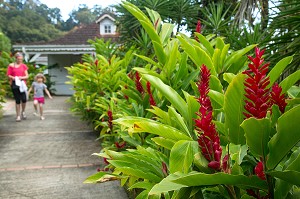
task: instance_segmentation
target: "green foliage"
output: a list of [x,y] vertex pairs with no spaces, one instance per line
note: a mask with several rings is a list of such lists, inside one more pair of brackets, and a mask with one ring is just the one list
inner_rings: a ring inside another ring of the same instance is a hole
[[[106,167],[110,172],[100,172],[87,179],[85,183],[94,183],[120,179],[122,185],[126,184],[131,189],[139,190],[137,198],[209,198],[250,198],[246,191],[251,189],[262,197],[268,194],[273,197],[275,192],[281,195],[296,194],[300,180],[291,177],[299,175],[299,169],[296,165],[299,161],[299,133],[297,121],[299,121],[299,87],[293,85],[299,80],[297,71],[281,83],[284,92],[292,96],[284,113],[281,113],[275,104],[271,112],[263,119],[250,118],[245,121],[244,112],[245,93],[244,88],[245,76],[242,72],[248,68],[246,56],[257,44],[250,45],[236,51],[231,49],[229,44],[225,44],[223,38],[209,35],[196,34],[198,41],[181,34],[172,39],[170,33],[171,24],[165,23],[154,24],[155,21],[162,21],[159,14],[146,8],[149,18],[133,4],[124,1],[123,6],[137,18],[151,40],[153,46],[152,55],[146,55],[134,48],[124,54],[118,51],[113,45],[96,40],[95,44],[97,51],[96,57],[85,55],[82,63],[78,63],[69,69],[70,80],[75,90],[73,110],[82,114],[85,119],[92,121],[100,133],[100,137],[103,141],[103,149],[96,155],[105,158],[109,163]],[[195,120],[201,116],[196,113],[201,109],[197,99],[199,95],[197,85],[199,69],[205,63],[211,72],[209,97],[212,102],[212,121],[215,125],[222,149],[220,168],[212,169],[197,141],[200,131],[195,126]],[[292,56],[278,62],[268,75],[272,85],[283,71],[291,62]],[[256,166],[260,158],[263,163],[262,171],[266,176],[266,180],[257,177]],[[151,96],[155,99],[156,105],[149,106]],[[134,77],[137,73],[128,69],[140,72],[141,80]],[[125,146],[119,145],[126,142]]]

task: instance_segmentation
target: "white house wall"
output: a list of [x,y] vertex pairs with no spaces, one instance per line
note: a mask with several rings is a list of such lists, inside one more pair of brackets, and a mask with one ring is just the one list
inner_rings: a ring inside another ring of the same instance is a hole
[[73,65],[75,63],[80,61],[81,57],[81,55],[76,55],[64,54],[62,55],[48,55],[48,66],[51,66],[55,64],[58,64],[58,66],[53,68],[49,69],[49,73],[52,82],[55,82],[55,86],[54,84],[53,87],[56,91],[53,92],[57,95],[73,95],[74,91],[71,89],[74,88],[70,85],[65,83],[70,80],[67,78],[68,74],[67,70],[63,67],[69,67]]
[[113,21],[108,18],[103,18],[105,19],[101,20],[100,25],[100,34],[103,35],[107,34],[109,33],[105,33],[105,29],[104,26],[106,25],[110,25],[111,27],[111,33],[108,34],[115,34],[116,32],[116,26]]

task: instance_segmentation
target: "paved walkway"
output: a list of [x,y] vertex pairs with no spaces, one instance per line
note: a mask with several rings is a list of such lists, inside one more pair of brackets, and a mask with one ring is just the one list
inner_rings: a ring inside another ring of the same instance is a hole
[[67,198],[118,199],[126,199],[127,195],[118,181],[110,182],[99,184],[83,184],[83,181],[89,176],[97,172],[97,168],[104,166],[102,160],[90,154],[99,151],[100,144],[96,141],[97,135],[92,129],[83,122],[80,121],[79,117],[72,115],[69,111],[70,104],[66,101],[68,97],[59,97],[55,96],[53,100],[46,99],[45,110],[44,114],[46,119],[42,121],[37,117],[33,115],[33,105],[32,101],[28,102],[27,107],[27,119],[20,122],[15,122],[15,109],[13,100],[8,102],[4,105],[4,114],[2,119],[0,119],[0,198],[49,199]]

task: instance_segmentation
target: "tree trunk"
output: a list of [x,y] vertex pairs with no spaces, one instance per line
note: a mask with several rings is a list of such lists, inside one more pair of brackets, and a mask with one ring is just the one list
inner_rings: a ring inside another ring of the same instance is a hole
[[268,0],[262,0],[261,3],[262,1],[261,8],[261,29],[262,31],[266,29],[268,25],[269,17],[269,7]]

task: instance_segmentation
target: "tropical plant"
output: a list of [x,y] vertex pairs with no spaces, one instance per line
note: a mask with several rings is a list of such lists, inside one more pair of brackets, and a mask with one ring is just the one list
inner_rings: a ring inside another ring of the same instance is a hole
[[[292,74],[278,85],[276,83],[281,74],[294,57],[287,57],[281,60],[268,72],[269,63],[265,64],[262,57],[264,52],[257,48],[254,56],[248,56],[249,64],[244,55],[253,49],[255,44],[229,54],[229,44],[225,44],[221,38],[205,37],[198,33],[197,40],[191,39],[183,35],[177,36],[178,41],[174,40],[170,41],[168,37],[161,37],[164,27],[170,26],[162,23],[161,30],[154,22],[159,19],[158,13],[148,10],[151,20],[144,15],[139,9],[128,2],[123,2],[124,7],[138,19],[151,39],[155,54],[152,58],[158,62],[145,57],[138,56],[149,62],[153,66],[146,68],[133,68],[142,74],[142,79],[149,82],[155,89],[160,102],[149,110],[154,116],[150,118],[132,116],[125,113],[113,122],[120,125],[120,132],[127,132],[133,139],[136,134],[148,133],[154,136],[135,149],[117,152],[105,149],[96,155],[103,157],[110,163],[108,167],[114,172],[100,172],[88,178],[86,183],[103,182],[110,180],[120,179],[123,185],[126,181],[131,189],[137,188],[144,190],[136,198],[159,197],[170,198],[208,198],[215,197],[222,198],[243,198],[251,196],[255,198],[281,198],[295,196],[299,189],[299,148],[300,134],[297,122],[300,118],[299,111],[299,87],[293,86],[300,78],[299,70]],[[174,57],[180,57],[184,55],[190,58],[193,71],[184,76],[180,68],[181,59],[174,61]],[[180,79],[187,77],[194,71],[198,71],[188,82],[191,90],[179,91],[185,87],[177,87],[173,80],[179,74]],[[284,99],[287,94],[291,99]],[[179,45],[183,52],[178,51]],[[200,80],[196,81],[199,73]]]

